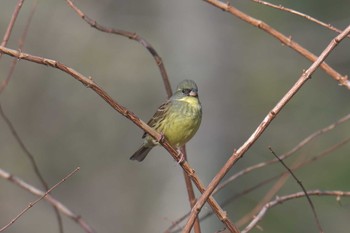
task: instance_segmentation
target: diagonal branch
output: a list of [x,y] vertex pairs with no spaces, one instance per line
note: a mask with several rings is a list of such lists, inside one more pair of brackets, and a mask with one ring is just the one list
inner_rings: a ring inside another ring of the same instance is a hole
[[[197,187],[202,194],[205,190],[205,187],[197,175],[194,169],[190,167],[187,161],[182,161],[181,159],[182,155],[177,152],[160,134],[149,126],[144,122],[138,118],[135,114],[124,107],[115,101],[101,88],[93,81],[91,77],[88,78],[71,68],[66,66],[59,62],[54,60],[36,56],[31,55],[26,53],[22,53],[2,46],[0,46],[0,52],[17,58],[52,67],[60,70],[68,74],[73,77],[87,87],[90,88],[108,103],[111,107],[117,111],[122,115],[131,121],[140,128],[158,141],[171,155],[179,164],[186,173],[191,179]],[[232,232],[238,233],[239,231],[219,205],[213,197],[209,197],[208,202],[215,212],[220,220],[225,224],[228,229]]]
[[[343,31],[335,27],[330,24],[325,23],[317,19],[305,14],[295,10],[285,7],[281,5],[276,5],[269,2],[264,1],[260,0],[251,0],[253,1],[260,4],[268,6],[272,8],[273,8],[290,13],[304,18],[324,27],[338,33],[340,33]],[[350,38],[350,34],[346,37]]]
[[321,54],[315,62],[305,71],[293,86],[282,98],[276,105],[267,115],[257,128],[244,144],[237,150],[235,151],[213,179],[208,186],[207,189],[198,200],[195,206],[191,209],[191,214],[185,227],[183,231],[185,233],[189,233],[198,214],[201,209],[205,203],[219,183],[236,162],[242,157],[262,134],[277,115],[289,101],[300,89],[306,82],[326,58],[330,53],[350,32],[350,24],[344,31],[332,40],[326,48]]
[[[58,209],[64,214],[76,222],[83,228],[86,233],[95,233],[95,232],[92,227],[87,224],[83,219],[82,217],[74,213],[61,203],[50,195],[46,195],[45,198],[45,200]],[[19,178],[7,172],[2,169],[0,169],[0,177],[6,179],[15,184],[21,188],[35,195],[40,197],[45,195],[45,194],[46,193],[30,185]]]
[[[222,10],[226,11],[244,21],[266,32],[277,39],[282,43],[287,46],[293,49],[306,58],[314,63],[317,59],[317,56],[312,53],[291,39],[291,38],[284,35],[280,32],[273,28],[271,26],[260,20],[258,20],[242,12],[230,5],[226,3],[216,0],[203,0],[209,3],[214,6]],[[323,70],[341,85],[346,87],[350,90],[350,83],[347,76],[343,76],[336,71],[326,63],[322,62],[320,66]]]
[[[320,129],[309,135],[301,141],[294,147],[289,151],[285,153],[278,157],[283,160],[290,157],[291,156],[296,152],[304,147],[318,137],[334,129],[338,126],[350,120],[350,114],[346,115],[335,122],[321,129]],[[223,182],[218,186],[214,192],[215,193],[220,190],[224,188],[226,186],[231,182],[244,175],[253,171],[264,167],[278,162],[277,158],[272,160],[266,161],[256,164],[255,164],[240,171],[236,173]]]
[[49,189],[46,192],[33,202],[29,203],[29,205],[24,209],[14,218],[7,224],[3,227],[0,230],[0,232],[2,232],[7,229],[22,216],[31,208],[35,205],[40,201],[46,197],[56,188],[72,176],[78,171],[81,169],[78,167],[66,176],[59,182],[57,183]]

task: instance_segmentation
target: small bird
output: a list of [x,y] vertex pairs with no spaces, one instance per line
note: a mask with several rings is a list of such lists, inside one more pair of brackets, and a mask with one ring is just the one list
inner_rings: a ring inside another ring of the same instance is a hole
[[[148,123],[148,125],[164,136],[170,145],[178,149],[192,138],[197,131],[200,125],[202,116],[202,110],[198,95],[198,89],[196,83],[191,80],[182,80],[177,87],[176,91],[165,103],[160,106]],[[158,142],[146,133],[143,134],[144,141],[142,145],[130,158],[132,160],[143,161],[152,148],[160,144]]]

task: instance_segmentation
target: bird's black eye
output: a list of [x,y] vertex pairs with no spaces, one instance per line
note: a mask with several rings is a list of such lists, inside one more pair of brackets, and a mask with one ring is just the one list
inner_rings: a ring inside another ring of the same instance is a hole
[[183,89],[182,92],[183,93],[187,95],[191,92],[191,89]]

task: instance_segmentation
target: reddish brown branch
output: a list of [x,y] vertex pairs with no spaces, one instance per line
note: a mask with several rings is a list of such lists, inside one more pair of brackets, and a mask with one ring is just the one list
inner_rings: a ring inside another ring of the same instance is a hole
[[[338,126],[350,120],[350,114],[348,114],[335,122],[323,128],[316,131],[305,138],[289,151],[281,155],[280,158],[284,160],[285,159],[289,157],[304,147],[309,143],[311,142],[319,136],[324,134],[334,129]],[[221,183],[214,192],[215,193],[223,188],[233,181],[242,176],[253,171],[278,162],[277,158],[272,160],[266,161],[253,165],[242,170],[236,173]]]
[[[29,27],[31,23],[33,17],[37,6],[37,1],[35,1],[29,16],[24,30],[19,41],[19,45],[17,49],[22,50],[24,46],[24,42],[28,33]],[[1,94],[8,84],[12,76],[15,69],[17,62],[17,58],[13,59],[12,64],[9,71],[7,76],[5,80],[3,80],[0,86],[0,94]],[[5,45],[7,44],[3,45],[1,46],[7,46]]]
[[[93,233],[95,232],[92,227],[87,224],[82,217],[74,213],[56,199],[49,195],[45,196],[45,200],[58,209],[64,214],[79,224],[86,233]],[[2,177],[6,179],[15,184],[21,188],[35,195],[40,197],[45,195],[45,192],[41,191],[38,189],[28,184],[19,178],[1,169],[0,170],[0,177]]]
[[[188,195],[190,204],[190,207],[193,208],[197,200],[195,196],[194,190],[192,185],[191,178],[187,175],[188,174],[184,171],[183,170],[185,182]],[[200,222],[198,218],[198,216],[194,224],[194,232],[196,233],[201,233]],[[181,149],[182,152],[186,161],[187,161],[187,157],[186,148],[184,145]]]
[[104,32],[118,35],[123,36],[136,41],[146,48],[153,57],[154,58],[156,63],[159,68],[163,81],[168,97],[172,96],[172,91],[171,87],[165,67],[161,57],[159,55],[152,45],[143,38],[137,34],[136,33],[118,29],[109,28],[99,24],[96,20],[93,19],[88,16],[81,10],[70,0],[66,0],[67,4],[87,23],[92,27],[100,31]]
[[271,147],[269,147],[269,149],[272,153],[278,160],[287,170],[288,172],[298,184],[301,188],[304,193],[311,208],[316,222],[316,224],[320,232],[321,233],[323,233],[324,232],[320,222],[314,205],[311,199],[308,194],[306,189],[302,183],[293,172],[284,162],[283,160],[279,158],[277,154],[275,153]]
[[[20,10],[23,4],[24,0],[18,0],[18,1],[16,5],[15,9],[13,13],[9,24],[6,30],[5,34],[1,43],[1,46],[6,46],[7,43],[11,34],[13,28],[15,23]],[[0,54],[0,58],[2,56],[1,52]]]
[[[46,191],[46,192],[33,202],[29,203],[29,205],[24,209],[14,218],[7,224],[3,227],[0,229],[0,233],[1,232],[7,229],[22,216],[31,208],[37,204],[40,201],[46,197],[56,188],[72,176],[78,171],[81,169],[78,167],[66,176],[59,182],[57,183],[52,187]],[[11,177],[10,179],[12,179]]]
[[[314,63],[317,59],[317,56],[312,53],[291,39],[291,38],[284,35],[280,32],[273,28],[271,26],[260,20],[258,20],[242,12],[230,5],[226,3],[216,0],[203,0],[222,10],[226,11],[244,21],[266,32],[277,39],[282,43],[287,46],[293,49],[306,58]],[[341,85],[346,87],[350,90],[350,83],[347,76],[343,76],[336,71],[326,63],[322,62],[320,66],[323,70]]]
[[[251,0],[253,1],[260,4],[264,5],[283,11],[299,16],[315,23],[324,27],[335,32],[340,33],[343,31],[335,27],[330,24],[327,24],[317,19],[305,14],[289,8],[285,7],[281,5],[276,5],[265,1],[259,0]],[[350,38],[350,34],[346,37]]]
[[[33,155],[28,150],[16,131],[13,125],[8,118],[7,118],[0,105],[0,111],[1,115],[4,119],[18,143],[22,149],[29,159],[36,175],[39,179],[46,191],[50,188],[44,179],[36,163]],[[32,8],[27,21],[23,32],[19,41],[18,50],[22,50],[24,46],[24,43],[26,39],[32,19],[36,10],[37,5],[37,1],[35,1]],[[5,80],[1,83],[0,88],[0,95],[4,91],[13,75],[17,62],[17,58],[14,58],[7,76]],[[14,20],[16,19],[20,9],[24,1],[19,1],[13,15],[7,31],[5,35],[6,40],[3,41],[5,46],[10,35],[10,32],[14,24]],[[58,223],[60,233],[63,233],[63,224],[62,219],[59,212],[57,208],[53,207],[55,212]]]
[[[182,154],[181,156],[174,148],[173,149],[167,141],[163,139],[162,135],[150,127],[133,113],[115,101],[102,89],[94,82],[93,83],[92,77],[88,78],[71,68],[57,61],[24,53],[4,47],[0,46],[0,51],[7,55],[15,57],[19,59],[30,61],[36,63],[45,65],[56,68],[70,75],[83,84],[94,91],[110,105],[114,109],[122,115],[131,121],[140,128],[158,141],[172,156],[179,164],[186,173],[191,179],[197,187],[202,194],[205,190],[205,187],[197,175],[194,169],[190,167],[187,161],[181,161]],[[209,205],[211,206],[218,217],[226,226],[231,232],[239,232],[238,230],[232,222],[227,216],[225,210],[224,212],[212,196],[208,200]]]
[[342,40],[350,33],[350,24],[344,31],[332,40],[326,48],[317,59],[301,76],[293,86],[282,98],[276,105],[267,115],[247,141],[238,149],[232,155],[209,184],[207,189],[198,200],[195,206],[191,209],[191,214],[185,227],[183,231],[185,233],[189,233],[199,212],[205,203],[219,183],[236,162],[242,157],[262,134],[277,115],[282,109],[289,101],[300,89],[304,84],[311,76],[322,63],[330,53],[339,43]]
[[[92,27],[98,30],[103,32],[110,33],[126,37],[134,40],[138,42],[148,50],[155,60],[156,63],[159,68],[163,81],[168,97],[172,96],[172,91],[168,76],[163,62],[161,58],[156,51],[153,46],[140,36],[135,33],[130,32],[123,30],[108,28],[100,24],[95,20],[92,19],[88,16],[80,9],[70,0],[66,0],[67,4],[87,23]],[[196,201],[192,184],[191,179],[184,170],[185,182],[189,198],[191,209]],[[196,221],[195,229],[195,233],[201,233],[200,228],[199,221]],[[185,147],[185,145],[182,149],[185,158],[187,157]]]
[[[266,204],[259,213],[254,219],[241,233],[246,233],[253,229],[257,224],[265,215],[269,209],[275,206],[283,203],[289,200],[305,197],[305,193],[303,192],[297,192],[299,193],[291,194],[289,195],[276,197],[276,199]],[[309,191],[306,193],[310,196],[334,196],[338,198],[341,197],[350,197],[350,192],[338,191],[325,191],[315,190],[313,191]]]
[[[286,171],[282,173],[266,179],[253,186],[246,189],[241,192],[234,195],[227,200],[221,203],[220,202],[220,206],[225,206],[235,200],[257,189],[262,187],[276,179],[280,178],[280,180],[276,182],[276,184],[285,179],[289,175]],[[335,150],[339,149],[344,146],[350,142],[350,137],[349,137],[331,146],[323,151],[317,155],[301,163],[297,161],[291,168],[294,171],[299,169],[309,164],[327,156],[334,152]],[[276,192],[268,192],[265,196],[253,210],[235,224],[239,227],[241,225],[245,224],[245,221],[250,221],[261,209],[267,202],[271,200],[272,196],[276,196]],[[175,221],[164,233],[168,233],[172,232],[174,233],[179,231],[171,231],[190,215],[190,211],[183,216]],[[209,212],[203,216],[202,215],[201,221],[213,214],[212,212]],[[216,189],[213,193],[213,195],[217,193],[220,189]],[[260,202],[262,203],[260,206]]]

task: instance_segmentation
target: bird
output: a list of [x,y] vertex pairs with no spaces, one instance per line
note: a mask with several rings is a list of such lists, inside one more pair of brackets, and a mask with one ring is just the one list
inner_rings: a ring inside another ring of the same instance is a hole
[[[199,128],[202,118],[202,109],[198,94],[198,88],[196,84],[193,80],[183,80],[178,85],[174,94],[164,103],[159,107],[147,124],[159,133],[168,141],[170,145],[174,147],[178,150],[194,136]],[[151,150],[151,149],[160,144],[147,133],[144,133],[142,137],[144,141],[140,148],[130,157],[130,160],[143,161]]]

